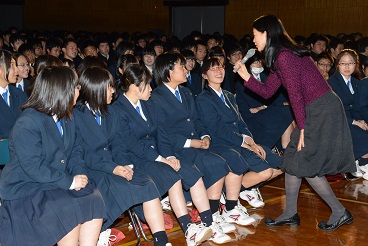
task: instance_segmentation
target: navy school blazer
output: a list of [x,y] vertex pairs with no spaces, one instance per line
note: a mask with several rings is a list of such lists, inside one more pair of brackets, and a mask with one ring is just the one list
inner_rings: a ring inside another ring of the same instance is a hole
[[182,151],[187,139],[200,139],[201,136],[209,134],[205,126],[201,121],[198,114],[193,96],[191,92],[188,88],[179,85],[178,88],[182,99],[182,103],[178,101],[174,94],[163,84],[153,91],[151,99],[157,108],[159,135],[161,135],[161,132],[166,134],[165,138],[159,141],[160,147],[159,145],[160,151],[165,156],[172,156],[176,152]]
[[8,106],[2,98],[0,98],[0,139],[5,138],[9,138],[10,131],[19,115],[21,114],[20,108],[24,103],[27,99],[25,93],[21,90],[15,87],[15,86],[10,85],[8,86],[10,95],[9,97],[10,103],[10,107]]
[[73,181],[74,176],[80,174],[87,174],[84,163],[80,156],[81,152],[81,147],[75,144],[75,125],[73,120],[61,120],[64,133],[62,138],[52,116],[47,115],[30,108],[24,110],[16,122],[11,132],[9,145],[10,151],[10,162],[4,167],[0,181],[0,196],[6,200],[10,200],[22,198],[33,194],[43,190],[50,190],[58,188],[69,189]]
[[344,80],[342,76],[339,72],[336,72],[333,76],[328,79],[328,83],[332,88],[334,92],[338,95],[341,100],[344,107],[347,119],[349,124],[351,125],[355,117],[356,113],[356,111],[359,107],[359,93],[358,86],[360,82],[359,80],[353,77],[351,77],[351,82],[354,92],[352,95]]
[[117,101],[114,102],[112,106],[115,110],[111,113],[116,115],[119,125],[112,143],[113,147],[112,152],[115,160],[119,160],[127,153],[133,162],[139,162],[143,159],[145,160],[154,161],[159,155],[156,138],[157,140],[156,124],[153,123],[157,120],[153,107],[151,107],[149,103],[141,100],[142,111],[147,119],[147,122],[141,117],[129,101],[124,95],[120,95]]
[[243,142],[243,138],[242,134],[252,137],[252,135],[248,129],[246,124],[243,120],[238,109],[238,107],[233,94],[225,90],[222,90],[224,97],[228,107],[225,104],[212,88],[211,89],[208,85],[198,97],[197,96],[196,102],[199,115],[203,123],[205,124],[211,135],[212,142],[214,145],[221,144],[240,147]]

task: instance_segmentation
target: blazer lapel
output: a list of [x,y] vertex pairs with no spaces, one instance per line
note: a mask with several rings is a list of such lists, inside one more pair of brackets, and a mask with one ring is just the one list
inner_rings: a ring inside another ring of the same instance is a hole
[[[51,116],[45,115],[44,114],[45,120],[45,127],[48,131],[51,138],[53,138],[59,147],[59,148],[65,152],[65,148],[63,140],[63,138],[60,134],[55,122]],[[63,134],[67,134],[67,129],[65,128],[63,128]]]
[[92,113],[87,107],[85,107],[80,111],[83,113],[83,117],[81,117],[81,118],[84,123],[98,138],[103,139],[107,141],[107,138],[103,132],[103,124],[107,121],[102,119],[104,118],[102,115],[101,120],[101,126],[98,125],[93,114]]

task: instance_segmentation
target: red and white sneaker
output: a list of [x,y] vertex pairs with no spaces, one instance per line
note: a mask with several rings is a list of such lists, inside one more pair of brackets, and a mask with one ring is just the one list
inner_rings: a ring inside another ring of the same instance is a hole
[[226,221],[223,217],[219,212],[217,212],[212,215],[213,221],[214,222],[218,224],[222,229],[224,233],[228,233],[233,232],[237,229],[236,228],[234,225],[227,222]]
[[213,233],[211,238],[208,240],[212,241],[217,244],[223,244],[228,242],[232,240],[231,237],[224,233],[222,227],[218,224],[215,222],[214,221],[210,227],[211,228]]
[[250,217],[246,210],[242,205],[238,204],[235,208],[229,211],[226,210],[226,208],[223,210],[222,215],[226,222],[231,223],[235,223],[239,225],[249,225],[255,223],[256,220],[254,218]]
[[254,189],[249,190],[245,190],[241,192],[240,191],[239,197],[244,200],[248,202],[249,204],[250,205],[255,208],[260,208],[264,206],[265,204],[262,199],[258,189],[252,188]]
[[97,245],[98,246],[111,246],[121,241],[125,238],[125,235],[120,231],[114,228],[110,229],[108,229],[100,233],[99,239]]
[[171,211],[171,205],[169,200],[169,196],[165,197],[165,198],[161,200],[161,204],[164,211]]
[[210,227],[205,226],[203,223],[197,224],[192,223],[190,225],[185,233],[186,241],[188,246],[194,246],[199,245],[203,242],[211,238],[211,237],[213,233]]

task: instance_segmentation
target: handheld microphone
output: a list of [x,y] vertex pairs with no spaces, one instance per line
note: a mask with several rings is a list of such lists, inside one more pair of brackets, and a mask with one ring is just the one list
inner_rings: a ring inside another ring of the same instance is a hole
[[[255,53],[255,49],[249,49],[245,56],[244,57],[241,61],[242,64],[245,64],[249,58],[251,58]],[[240,65],[239,67],[234,69],[233,72],[235,73],[240,69]]]

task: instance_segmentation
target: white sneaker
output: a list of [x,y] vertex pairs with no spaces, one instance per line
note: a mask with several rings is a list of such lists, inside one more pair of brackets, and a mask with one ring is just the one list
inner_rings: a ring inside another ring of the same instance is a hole
[[213,233],[211,228],[210,227],[206,227],[203,223],[197,224],[192,223],[190,225],[185,233],[186,241],[188,246],[194,246],[198,245],[207,240],[210,239]]
[[241,192],[240,191],[239,197],[244,200],[248,202],[252,207],[259,208],[263,207],[265,204],[262,200],[259,193],[258,189],[252,188],[254,189],[249,190],[245,190]]
[[187,208],[188,207],[194,206],[193,205],[192,201],[187,201],[186,204]]
[[162,209],[165,211],[171,211],[171,205],[169,200],[169,196],[165,197],[165,198],[161,200]]
[[228,242],[232,240],[230,236],[226,235],[223,231],[223,230],[220,225],[215,222],[214,221],[210,227],[211,228],[213,233],[211,238],[208,240],[212,241],[217,244],[223,244]]
[[362,174],[361,167],[359,167],[359,161],[357,160],[355,161],[356,167],[357,172],[356,170],[356,172],[352,172],[351,174],[356,177],[361,178],[359,177],[363,177],[364,174],[363,173]]
[[238,204],[235,208],[229,211],[226,210],[226,207],[223,211],[222,215],[226,222],[231,223],[235,223],[239,225],[249,225],[255,222],[256,221],[254,218],[250,217],[248,213],[242,208],[243,206]]
[[221,216],[219,212],[217,212],[212,215],[213,221],[214,222],[219,225],[222,229],[224,233],[228,233],[232,232],[236,230],[236,227],[233,225],[225,221],[225,220],[222,215]]
[[166,246],[172,246],[172,244],[171,243],[167,243]]
[[220,203],[222,204],[226,204],[226,199],[224,194],[222,191],[220,198]]
[[[98,246],[108,246],[110,245],[110,241],[115,241],[116,239],[116,237],[115,235],[111,235],[111,229],[108,229],[100,233],[99,239],[97,245]],[[115,238],[109,238],[111,237],[115,237]]]

